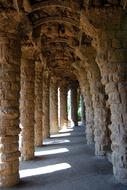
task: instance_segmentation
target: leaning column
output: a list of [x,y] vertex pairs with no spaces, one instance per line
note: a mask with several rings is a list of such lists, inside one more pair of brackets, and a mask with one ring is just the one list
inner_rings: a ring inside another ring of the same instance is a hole
[[34,85],[35,67],[35,62],[33,58],[22,57],[21,64],[21,83],[20,102],[20,125],[22,130],[21,135],[21,156],[23,160],[29,160],[34,158],[34,102],[35,98],[34,93]]
[[50,80],[50,133],[51,135],[54,134],[58,133],[58,88],[57,79],[56,77],[52,77]]

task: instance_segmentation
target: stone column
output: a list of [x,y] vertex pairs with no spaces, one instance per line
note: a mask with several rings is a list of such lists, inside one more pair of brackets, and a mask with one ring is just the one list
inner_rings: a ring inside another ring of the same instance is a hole
[[66,129],[68,126],[68,120],[67,105],[67,97],[68,87],[66,81],[62,81],[60,85],[60,123],[61,129]]
[[50,133],[51,135],[54,134],[58,133],[58,129],[59,131],[58,126],[58,86],[57,79],[56,77],[52,77],[50,80]]
[[20,126],[22,130],[21,135],[21,156],[23,160],[29,160],[34,158],[34,100],[35,102],[34,87],[35,69],[35,64],[34,59],[26,58],[26,57],[21,59],[21,83],[20,102]]
[[43,76],[43,70],[42,66],[43,67],[41,62],[36,62],[35,65],[35,124],[34,128],[35,132],[35,146],[41,146],[43,141],[43,132],[42,128],[43,130],[42,121],[42,94],[43,90],[42,92]]
[[94,142],[94,113],[92,99],[91,95],[90,90],[89,84],[87,80],[84,80],[84,84],[79,85],[81,86],[81,90],[83,95],[86,109],[86,129],[85,133],[86,133],[87,144],[93,144]]
[[94,115],[93,108],[92,97],[90,91],[90,85],[88,80],[87,77],[86,71],[82,68],[81,69],[79,62],[77,65],[76,61],[73,65],[77,70],[77,77],[79,78],[79,82],[81,91],[82,96],[83,95],[86,111],[86,131],[85,129],[87,144],[93,144],[94,140]]
[[94,132],[95,138],[94,136],[95,142],[95,155],[102,156],[106,154],[106,153],[109,149],[109,145],[108,128],[108,121],[107,123],[108,117],[107,119],[108,113],[107,111],[105,97],[104,88],[102,84],[99,80],[95,79],[90,82],[90,83],[90,84],[93,103],[94,109],[94,126],[95,130]]
[[81,119],[82,125],[85,125],[86,121],[85,110],[85,106],[84,102],[83,95],[81,95]]
[[[99,44],[97,50],[97,57],[96,59],[101,71],[102,75],[102,82],[105,86],[105,90],[107,95],[108,95],[108,101],[110,106],[111,112],[111,120],[112,124],[110,125],[111,133],[111,137],[112,143],[111,147],[113,152],[112,155],[113,171],[115,176],[118,181],[124,184],[127,184],[127,76],[126,78],[127,70],[127,48],[126,41],[127,43],[125,32],[124,34],[124,29],[119,30],[121,31],[116,31],[115,33],[115,37],[111,35],[112,36],[105,34],[111,38],[107,37],[106,36],[105,46],[102,40],[105,36],[105,35],[100,37],[103,37],[99,39]],[[115,38],[117,35],[117,39]]]
[[20,43],[20,39],[18,39],[16,35],[12,34],[4,33],[0,33],[0,187],[3,187],[12,186],[18,183],[19,181],[19,160],[20,152],[19,154],[18,136],[20,131],[19,124],[19,106],[20,84],[20,60],[21,54]]
[[49,73],[48,71],[44,71],[43,82],[43,139],[49,138],[50,136],[50,111],[49,113],[50,107],[49,109],[50,105],[50,102],[49,97],[50,93],[49,89],[50,85]]
[[77,84],[73,83],[75,84],[71,85],[71,118],[74,126],[78,126],[78,113],[77,115],[78,110],[77,97]]

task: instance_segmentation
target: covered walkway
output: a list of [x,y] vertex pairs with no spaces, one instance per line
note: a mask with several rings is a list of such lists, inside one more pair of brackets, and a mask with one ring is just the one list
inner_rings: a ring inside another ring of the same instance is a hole
[[[70,128],[65,131],[53,136],[49,139],[45,141],[44,146],[36,149],[36,156],[34,160],[30,161],[25,161],[21,162],[20,171],[21,180],[20,184],[15,187],[8,189],[11,190],[42,190],[40,189],[47,190],[126,190],[126,187],[117,183],[113,176],[112,170],[112,166],[105,157],[98,157],[94,155],[94,149],[93,145],[87,145],[85,137],[85,130],[83,126],[79,126],[81,127]],[[9,188],[5,188],[6,190]]]

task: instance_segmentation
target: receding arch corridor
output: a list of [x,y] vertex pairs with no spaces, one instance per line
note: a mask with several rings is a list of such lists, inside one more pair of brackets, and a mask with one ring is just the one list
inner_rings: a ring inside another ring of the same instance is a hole
[[85,130],[83,126],[78,127],[70,128],[65,132],[61,132],[60,134],[56,135],[45,141],[45,145],[41,147],[36,149],[35,158],[34,160],[21,162],[20,170],[21,180],[20,184],[14,187],[10,188],[4,188],[11,190],[42,190],[40,189],[47,190],[106,190],[126,190],[126,187],[117,183],[113,176],[112,170],[112,166],[105,157],[98,157],[94,155],[94,149],[93,145],[87,145],[85,137]]

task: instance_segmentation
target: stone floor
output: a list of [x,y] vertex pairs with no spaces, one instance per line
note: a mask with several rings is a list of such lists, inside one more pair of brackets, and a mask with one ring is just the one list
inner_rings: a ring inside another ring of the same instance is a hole
[[16,190],[75,190],[127,190],[127,187],[121,185],[116,182],[113,176],[112,171],[112,165],[104,158],[99,158],[94,156],[94,147],[86,145],[86,143],[84,131],[85,131],[84,127],[76,127],[73,129],[69,129],[68,131],[60,133],[58,137],[53,137],[45,142],[45,146],[40,148],[36,149],[36,155],[35,160],[21,163],[20,170],[21,180],[20,184],[15,187],[11,188],[5,188],[3,189]]

